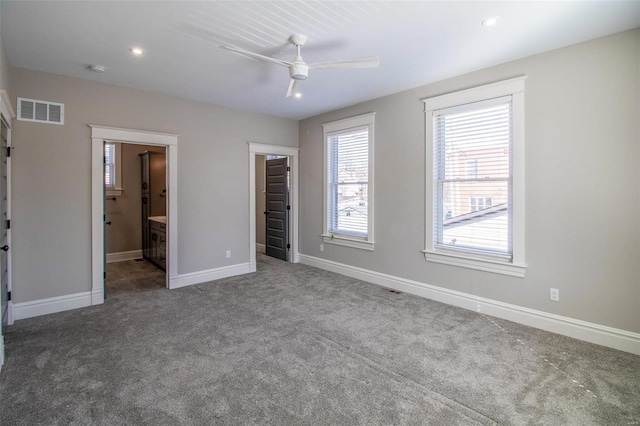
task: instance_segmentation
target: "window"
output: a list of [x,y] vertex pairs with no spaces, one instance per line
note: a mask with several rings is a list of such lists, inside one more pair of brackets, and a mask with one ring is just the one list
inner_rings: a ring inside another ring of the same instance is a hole
[[325,162],[324,197],[324,215],[323,242],[368,250],[374,250],[373,229],[373,153],[374,113],[371,113],[330,123],[323,124]]
[[469,179],[476,179],[477,177],[478,166],[478,162],[477,158],[472,160],[468,160],[466,163],[466,178]]
[[525,273],[524,254],[524,78],[517,78],[459,92],[425,99],[427,152],[427,205],[425,258],[429,261],[522,277]]
[[492,198],[490,197],[479,197],[475,196],[469,198],[470,210],[471,212],[475,212],[492,206]]
[[104,145],[104,169],[105,191],[105,196],[121,196],[123,191],[122,187],[121,166],[121,143],[116,143],[106,142]]

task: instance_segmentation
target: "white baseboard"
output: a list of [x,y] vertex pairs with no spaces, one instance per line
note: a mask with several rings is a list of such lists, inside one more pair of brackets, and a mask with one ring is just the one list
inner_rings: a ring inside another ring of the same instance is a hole
[[[8,312],[13,320],[18,320],[80,308],[104,303],[104,297],[102,289],[97,290],[38,300],[13,304]],[[173,289],[215,280],[232,276],[255,272],[255,264],[252,272],[249,262],[245,263],[191,273],[179,275],[170,278],[170,288]]]
[[136,250],[123,252],[113,253],[108,253],[106,256],[106,263],[111,263],[137,259],[142,258],[142,249]]
[[344,264],[311,256],[300,254],[299,258],[301,263],[386,287],[413,294],[444,303],[478,312],[559,334],[624,351],[640,355],[640,334],[571,318],[506,303],[415,281]]
[[91,291],[91,305],[96,305],[105,303],[104,302],[104,288],[100,288]]
[[[243,263],[206,270],[190,273],[177,275],[174,277],[170,277],[170,289],[174,289],[216,280],[233,276],[240,275],[252,272],[250,262]],[[254,267],[253,273],[255,270],[255,265]]]
[[7,305],[8,325],[13,325],[15,320],[14,315],[13,305],[12,301],[8,301]]
[[[4,335],[2,334],[0,334],[0,372],[4,363],[5,355]],[[4,329],[2,332],[4,333]]]
[[90,291],[51,298],[13,304],[13,319],[17,320],[70,310],[84,307],[91,306],[92,302],[92,295]]
[[266,246],[264,244],[256,243],[256,251],[260,253],[265,253],[266,251]]

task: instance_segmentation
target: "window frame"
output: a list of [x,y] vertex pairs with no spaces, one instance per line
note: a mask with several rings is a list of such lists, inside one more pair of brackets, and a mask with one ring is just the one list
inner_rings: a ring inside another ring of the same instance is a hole
[[[105,197],[117,197],[122,196],[123,192],[122,183],[122,150],[121,143],[115,142],[108,142],[104,141],[103,157],[105,158],[104,165],[106,169],[106,145],[113,145],[115,149],[114,156],[114,173],[115,181],[113,187],[108,187],[104,182]],[[103,177],[105,173],[103,169]]]
[[[374,136],[375,112],[373,112],[322,124],[323,132],[323,231],[321,235],[324,243],[337,245],[371,251],[374,250]],[[331,232],[329,229],[328,204],[329,188],[328,180],[329,176],[329,146],[328,139],[333,133],[366,127],[368,131],[368,159],[367,204],[367,235],[362,237],[347,233]]]
[[[423,251],[426,261],[524,278],[526,272],[525,253],[525,219],[524,202],[525,198],[524,167],[524,96],[526,75],[473,88],[423,99],[425,116],[426,185],[425,210],[425,247]],[[512,250],[511,256],[502,256],[482,253],[467,249],[448,249],[437,245],[434,236],[434,205],[437,195],[434,190],[434,139],[433,112],[443,109],[497,98],[511,95],[512,121],[512,152],[511,163],[512,175],[510,217],[511,226]]]

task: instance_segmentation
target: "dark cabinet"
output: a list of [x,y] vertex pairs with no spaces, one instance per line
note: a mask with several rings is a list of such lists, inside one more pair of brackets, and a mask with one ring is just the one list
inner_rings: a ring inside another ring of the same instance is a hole
[[142,227],[142,245],[143,257],[151,261],[158,266],[164,269],[166,268],[166,157],[164,153],[147,151],[140,154],[141,164],[142,213],[141,217]]
[[149,220],[150,235],[149,256],[149,260],[161,268],[166,270],[166,224],[153,220]]

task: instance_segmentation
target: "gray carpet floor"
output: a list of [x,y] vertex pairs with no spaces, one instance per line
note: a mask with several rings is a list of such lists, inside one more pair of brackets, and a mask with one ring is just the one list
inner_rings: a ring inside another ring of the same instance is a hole
[[123,262],[110,263],[106,265],[106,281],[107,287],[106,292],[107,298],[118,296],[125,294],[149,291],[155,291],[161,289],[166,289],[166,273],[148,261],[141,259],[122,261]]
[[71,424],[76,425],[167,424],[381,425],[402,424],[465,425],[477,424],[612,425],[637,425],[640,421],[640,357],[564,337],[406,294],[392,293],[378,286],[299,264],[293,265],[259,255],[257,273],[171,291],[157,287],[149,291],[115,292],[103,305],[19,321],[6,333],[7,359],[0,375],[0,420],[3,425]]

